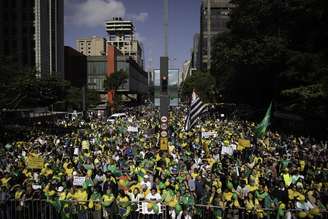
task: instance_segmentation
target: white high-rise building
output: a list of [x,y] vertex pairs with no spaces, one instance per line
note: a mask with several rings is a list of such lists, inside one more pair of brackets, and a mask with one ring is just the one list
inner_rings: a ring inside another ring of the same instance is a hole
[[108,36],[107,43],[115,47],[125,56],[129,56],[133,58],[139,65],[139,66],[143,67],[143,50],[141,45],[139,41],[135,38],[135,34],[133,22],[131,21],[124,20],[121,18],[117,18],[117,17],[106,22],[106,30],[108,34]]

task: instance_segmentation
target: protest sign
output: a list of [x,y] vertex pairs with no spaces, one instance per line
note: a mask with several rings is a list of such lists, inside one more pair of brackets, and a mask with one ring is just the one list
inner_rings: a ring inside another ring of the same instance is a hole
[[33,169],[42,169],[44,164],[44,159],[41,157],[33,155],[29,155],[28,158],[27,162],[28,164],[28,168]]
[[162,138],[164,137],[160,138],[160,150],[166,151],[167,149],[168,151],[168,139],[166,138]]
[[208,138],[213,137],[217,137],[217,133],[215,132],[202,132],[202,138]]
[[238,145],[245,147],[250,147],[251,145],[251,144],[250,140],[244,139],[239,139],[238,141]]
[[74,176],[73,181],[73,185],[76,186],[82,186],[85,181],[85,177]]
[[222,146],[221,154],[224,155],[224,154],[233,155],[234,148],[233,150],[233,148],[228,146],[229,147],[225,146]]
[[75,148],[74,151],[73,155],[74,154],[75,155],[79,155],[79,148]]
[[[141,213],[145,215],[156,214],[154,210],[152,209],[154,208],[149,208],[149,203],[147,202],[141,202],[141,206],[138,207],[141,208]],[[151,205],[157,205],[158,207],[158,212],[156,213],[161,214],[162,214],[161,204],[159,203],[151,203]]]
[[243,149],[247,148],[251,147],[251,143],[250,140],[244,139],[239,139],[238,141],[238,145],[237,150],[240,151],[245,150]]
[[138,132],[138,127],[129,126],[128,128],[128,132]]

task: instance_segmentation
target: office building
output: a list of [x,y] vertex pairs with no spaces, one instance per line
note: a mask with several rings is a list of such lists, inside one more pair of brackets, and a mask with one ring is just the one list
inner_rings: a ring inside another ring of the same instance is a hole
[[127,56],[131,57],[135,60],[137,64],[143,68],[144,61],[143,58],[143,50],[141,44],[135,37],[135,29],[132,21],[123,20],[122,18],[113,18],[113,19],[106,22],[106,30],[108,34],[107,43],[107,44],[115,47],[121,52],[123,56]]
[[183,83],[187,78],[188,77],[190,76],[191,68],[191,60],[188,60],[184,62],[182,66],[181,78],[180,83]]
[[105,38],[94,36],[93,37],[85,38],[81,38],[77,40],[76,41],[76,49],[81,53],[87,56],[104,56],[106,53],[106,42]]
[[[203,71],[209,68],[208,63],[209,63],[209,59],[212,53],[214,42],[216,35],[224,32],[228,30],[227,25],[230,17],[229,16],[231,9],[234,6],[230,2],[230,0],[202,0],[201,7],[200,28],[199,45],[199,49],[200,67]],[[208,38],[210,35],[210,45],[208,45]],[[210,9],[210,16],[208,16],[208,13]],[[210,28],[207,27],[210,26]]]
[[194,36],[193,41],[193,45],[191,61],[191,67],[193,68],[200,69],[200,64],[201,66],[200,61],[200,46],[199,42],[200,38],[200,34],[198,33],[197,32]]
[[64,17],[63,0],[5,0],[0,1],[0,55],[10,58],[14,64],[20,67],[36,69],[38,73],[36,76],[40,78],[47,78],[51,76],[55,76],[60,78],[64,78],[64,33],[63,29],[64,21]]
[[88,88],[91,89],[97,90],[99,92],[105,92],[104,80],[106,79],[107,67],[107,60],[106,56],[87,56],[87,68],[88,84]]
[[72,86],[80,88],[87,85],[87,57],[81,53],[71,47],[65,46],[65,80],[69,81]]

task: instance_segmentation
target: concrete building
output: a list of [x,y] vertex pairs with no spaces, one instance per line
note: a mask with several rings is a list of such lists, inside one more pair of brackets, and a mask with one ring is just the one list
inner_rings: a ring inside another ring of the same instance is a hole
[[113,18],[113,19],[106,22],[106,30],[108,34],[107,43],[108,44],[115,47],[121,52],[123,56],[127,56],[131,57],[135,60],[137,64],[143,68],[144,63],[143,56],[143,51],[142,46],[139,41],[135,38],[135,29],[132,21],[123,20],[122,18]]
[[182,67],[181,76],[181,80],[180,84],[185,81],[188,76],[190,76],[191,68],[191,60],[186,60],[188,61],[185,61]]
[[63,0],[5,0],[1,0],[0,5],[0,55],[10,58],[18,66],[36,69],[38,72],[36,76],[40,78],[46,78],[51,76],[55,76],[60,78],[64,78],[64,33],[63,29],[64,23],[64,17]]
[[81,53],[71,47],[65,46],[65,80],[69,81],[70,82],[72,86],[76,87],[81,88],[86,85],[87,85],[87,57]]
[[130,96],[133,98],[139,98],[139,97],[147,94],[148,90],[148,76],[146,72],[135,62],[135,60],[128,56],[124,56],[115,46],[108,45],[107,50],[107,56],[87,56],[87,70],[88,80],[87,78],[88,89],[93,89],[99,92],[101,101],[101,105],[96,109],[101,110],[106,110],[107,108],[108,102],[112,101],[112,97],[110,93],[106,91],[104,81],[106,80],[106,76],[108,76],[117,71],[123,70],[127,75],[127,79],[117,91],[116,95],[126,96]]
[[76,49],[81,53],[87,56],[104,56],[106,53],[106,42],[105,38],[94,36],[93,37],[77,39],[76,42]]
[[[202,71],[208,69],[209,55],[209,48],[212,50],[216,34],[222,33],[228,30],[226,25],[229,20],[229,16],[231,8],[233,8],[233,4],[230,3],[230,0],[202,0],[201,6],[200,29],[199,43],[199,47],[200,67]],[[210,5],[210,19],[208,15],[209,10],[208,11],[208,5]],[[208,37],[210,37],[210,45],[208,45]],[[211,22],[209,26],[208,19]],[[207,27],[210,26],[210,28]]]
[[142,67],[131,57],[122,54],[116,47],[108,45],[107,50],[108,53],[107,58],[107,75],[110,75],[115,72],[122,70],[127,73],[127,79],[125,83],[117,90],[120,92],[135,94],[146,94],[148,91],[148,73],[144,71]]
[[201,64],[200,63],[200,46],[199,42],[200,38],[200,34],[198,33],[197,32],[194,36],[193,41],[193,47],[192,51],[191,64],[192,68],[200,69]]

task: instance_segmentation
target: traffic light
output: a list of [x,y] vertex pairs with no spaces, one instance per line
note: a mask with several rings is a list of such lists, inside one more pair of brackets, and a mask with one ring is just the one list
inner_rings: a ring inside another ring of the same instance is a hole
[[161,89],[162,93],[165,93],[166,95],[168,88],[168,78],[165,76],[164,75],[161,79]]

